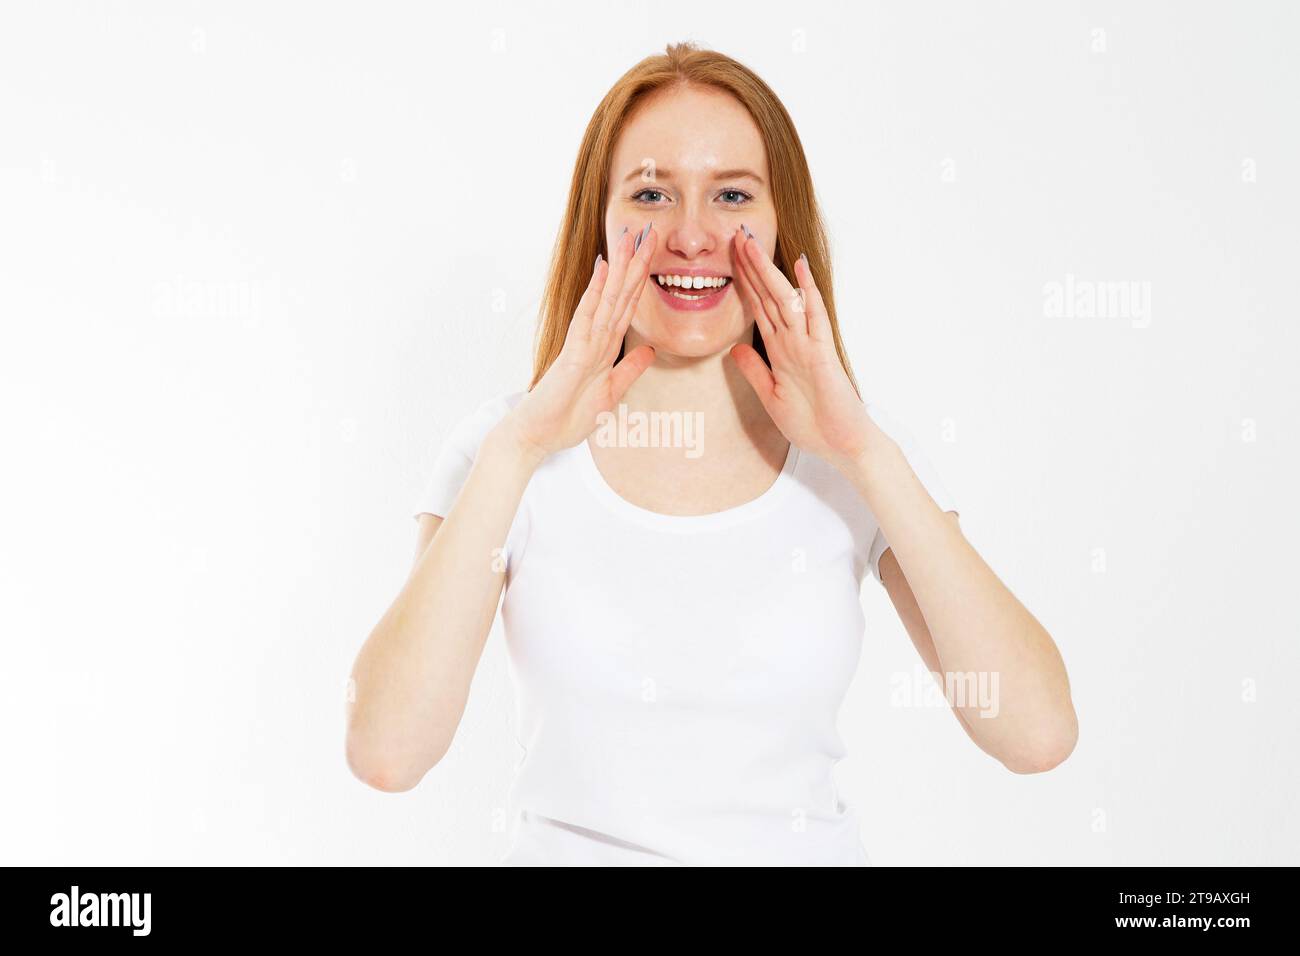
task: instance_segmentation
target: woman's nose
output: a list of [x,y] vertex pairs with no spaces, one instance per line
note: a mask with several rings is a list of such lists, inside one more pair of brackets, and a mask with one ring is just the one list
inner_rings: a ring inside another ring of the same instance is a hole
[[676,216],[668,216],[656,221],[655,227],[668,249],[685,257],[692,258],[710,251],[717,246],[722,224],[711,217],[688,213],[682,213]]

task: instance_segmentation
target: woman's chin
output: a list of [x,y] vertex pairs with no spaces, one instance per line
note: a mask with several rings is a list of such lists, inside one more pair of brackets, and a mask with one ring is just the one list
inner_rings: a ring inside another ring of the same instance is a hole
[[654,348],[658,356],[676,356],[688,359],[706,358],[729,350],[743,336],[745,323],[738,317],[721,320],[715,317],[711,320],[703,316],[693,317],[688,315],[681,317],[674,316],[669,322],[656,321],[641,334],[642,340]]

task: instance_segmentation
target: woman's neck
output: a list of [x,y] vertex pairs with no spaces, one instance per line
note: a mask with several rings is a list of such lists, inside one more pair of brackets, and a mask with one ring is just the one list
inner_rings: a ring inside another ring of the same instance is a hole
[[727,352],[699,358],[685,358],[661,353],[657,354],[654,364],[629,387],[622,400],[629,412],[676,412],[701,413],[711,448],[725,450],[743,443],[759,448],[766,448],[780,441],[779,431]]

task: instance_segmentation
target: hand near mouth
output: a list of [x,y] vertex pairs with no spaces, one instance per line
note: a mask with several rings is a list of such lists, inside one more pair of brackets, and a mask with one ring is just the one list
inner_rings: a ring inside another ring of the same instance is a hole
[[596,429],[599,414],[613,410],[628,388],[654,361],[654,349],[646,344],[632,350],[614,365],[646,282],[658,239],[649,223],[638,235],[625,231],[612,249],[609,263],[598,257],[587,287],[571,319],[562,350],[540,380],[507,418],[523,447],[538,459],[584,440]]
[[794,288],[758,243],[741,228],[733,238],[734,279],[744,307],[757,323],[771,366],[749,344],[737,344],[729,352],[778,428],[795,445],[822,457],[842,469],[860,463],[868,448],[884,434],[868,414],[838,356],[830,320],[805,255],[794,265],[799,288]]

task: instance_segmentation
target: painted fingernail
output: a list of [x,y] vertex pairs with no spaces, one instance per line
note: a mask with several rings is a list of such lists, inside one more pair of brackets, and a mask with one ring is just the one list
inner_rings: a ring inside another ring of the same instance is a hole
[[638,235],[634,243],[634,255],[638,249],[641,243],[648,235],[651,224],[647,223],[643,230]]
[[800,259],[804,262],[805,266],[810,268],[808,265],[808,259],[806,253],[801,253]]
[[742,224],[741,228],[743,229],[747,237],[748,238],[752,239],[753,235],[746,225]]
[[628,232],[628,228],[625,224],[621,233],[620,232],[619,240],[621,241],[622,237]]
[[600,262],[603,257],[601,253],[598,253],[593,265],[593,274],[596,270]]

